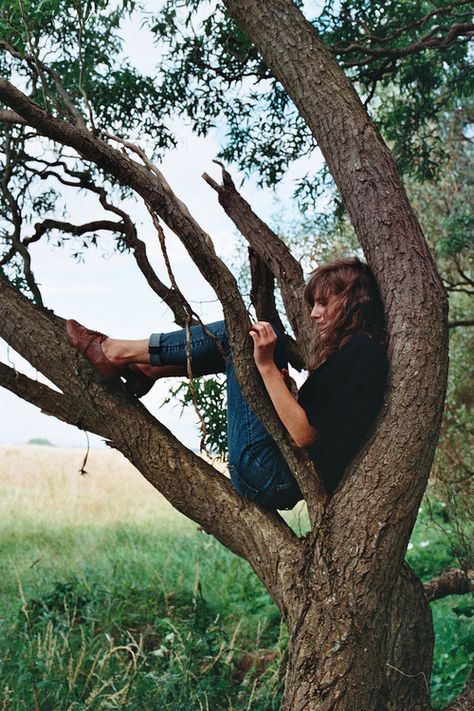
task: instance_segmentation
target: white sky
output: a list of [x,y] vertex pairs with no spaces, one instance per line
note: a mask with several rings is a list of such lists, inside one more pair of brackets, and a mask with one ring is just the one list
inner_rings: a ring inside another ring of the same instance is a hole
[[[86,251],[84,263],[76,263],[71,257],[73,247],[60,250],[42,241],[32,247],[33,270],[41,288],[45,304],[63,317],[76,319],[90,327],[122,338],[146,338],[151,331],[176,330],[169,311],[148,286],[131,256],[114,254],[106,237],[102,244],[107,251],[90,249]],[[173,189],[186,204],[195,218],[212,237],[218,253],[228,263],[236,258],[236,229],[217,202],[216,194],[200,177],[205,171],[220,179],[219,168],[212,163],[218,152],[217,135],[204,138],[194,137],[189,126],[176,122],[175,129],[180,145],[165,157],[160,168]],[[86,446],[86,437],[84,433],[51,417],[44,416],[38,409],[0,387],[0,445],[23,443],[32,438],[44,437],[59,446]],[[211,321],[221,318],[222,312],[213,292],[190,261],[176,236],[168,235],[168,246],[173,268],[179,284],[203,320]],[[321,157],[317,155],[293,166],[276,191],[258,189],[254,181],[248,181],[242,189],[242,193],[261,217],[267,221],[285,204],[289,214],[293,211],[291,200],[295,178],[308,170],[316,170],[321,164]],[[180,438],[190,446],[197,448],[199,440],[195,414],[188,409],[180,419],[180,408],[159,407],[170,382],[162,380],[143,400],[146,406]],[[125,29],[126,53],[142,71],[152,71],[157,57],[149,34],[136,24],[129,23]],[[124,205],[136,222],[140,237],[147,242],[150,261],[157,266],[158,275],[167,281],[162,264],[158,242],[146,211],[140,205],[130,202]],[[76,196],[68,202],[72,221],[85,221],[102,215],[93,198]],[[38,375],[25,361],[0,341],[0,359],[33,377]],[[90,435],[91,446],[103,445],[100,438]],[[238,185],[241,175],[229,165],[231,172]]]

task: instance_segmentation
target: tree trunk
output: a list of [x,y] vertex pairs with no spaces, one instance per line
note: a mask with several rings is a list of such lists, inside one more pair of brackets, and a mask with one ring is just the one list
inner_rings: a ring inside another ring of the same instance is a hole
[[405,564],[394,588],[389,605],[379,605],[371,617],[357,618],[351,610],[351,591],[335,585],[324,575],[315,575],[311,585],[306,586],[300,600],[295,599],[288,616],[289,637],[287,674],[285,688],[284,707],[285,711],[304,711],[315,708],[319,711],[358,709],[381,711],[425,711],[430,708],[429,683],[434,640],[430,608],[421,583]]
[[[403,565],[406,548],[427,481],[439,429],[447,372],[446,300],[434,263],[399,179],[393,159],[350,84],[293,1],[224,0],[276,76],[282,82],[317,139],[340,190],[383,295],[390,335],[391,378],[387,394],[387,408],[379,420],[377,434],[361,454],[332,498],[327,502],[307,461],[293,446],[266,399],[248,349],[246,313],[231,275],[215,254],[207,234],[198,226],[158,172],[137,163],[90,132],[47,114],[8,82],[0,79],[0,97],[39,133],[70,146],[121,183],[134,189],[180,236],[194,260],[217,292],[233,330],[234,363],[246,397],[279,443],[305,494],[314,526],[306,538],[300,540],[278,519],[239,499],[226,480],[185,450],[143,407],[117,393],[103,394],[78,355],[72,353],[58,324],[51,328],[31,313],[31,305],[12,296],[11,288],[0,280],[1,334],[64,391],[64,396],[36,389],[38,404],[45,398],[64,407],[64,418],[107,436],[177,508],[193,518],[230,548],[247,559],[276,600],[288,624],[290,634],[285,706],[288,711],[406,711],[429,708],[428,680],[432,649],[432,624],[421,584]],[[64,351],[66,360],[59,364],[50,354],[52,343]],[[7,372],[8,388],[21,392],[12,372]],[[42,330],[52,332],[49,341],[34,336]],[[86,375],[94,387],[82,391]],[[39,341],[49,345],[43,352],[35,347]],[[195,466],[195,478],[186,469]],[[114,409],[115,418],[105,416]]]
[[[392,156],[351,84],[294,2],[283,0],[264,3],[253,0],[223,0],[226,6],[260,51],[264,61],[289,94],[314,135],[340,191],[368,262],[378,281],[384,304],[389,334],[390,380],[387,392],[387,407],[379,421],[377,436],[359,457],[327,506],[321,526],[309,535],[306,566],[301,574],[308,586],[304,595],[289,606],[290,658],[285,701],[287,709],[341,709],[355,711],[428,708],[429,694],[417,687],[420,678],[428,680],[432,630],[421,587],[412,577],[399,582],[405,552],[427,482],[440,426],[447,375],[447,298],[415,214],[409,204]],[[416,609],[425,610],[419,622],[414,621],[409,599]],[[420,644],[419,663],[414,652]]]
[[431,708],[430,703],[429,684],[433,658],[434,636],[431,609],[422,584],[407,564],[404,564],[393,593],[389,608],[388,651],[385,670],[387,681],[387,711],[423,711]]

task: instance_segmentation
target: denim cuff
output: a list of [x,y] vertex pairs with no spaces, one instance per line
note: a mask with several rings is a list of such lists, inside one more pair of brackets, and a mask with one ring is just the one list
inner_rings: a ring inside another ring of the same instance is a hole
[[150,335],[149,342],[149,355],[150,365],[155,366],[162,366],[163,364],[161,360],[160,353],[161,341],[163,333],[155,333]]

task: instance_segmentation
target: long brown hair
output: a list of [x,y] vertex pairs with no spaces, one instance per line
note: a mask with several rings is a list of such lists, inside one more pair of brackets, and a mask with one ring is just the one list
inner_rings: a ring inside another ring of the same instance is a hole
[[310,369],[314,369],[347,343],[355,335],[366,334],[381,345],[386,346],[386,336],[383,306],[376,281],[368,265],[355,257],[336,260],[320,266],[313,272],[304,289],[304,299],[311,310],[315,301],[326,304],[331,300],[330,311],[326,314],[327,326],[325,337],[320,342]]

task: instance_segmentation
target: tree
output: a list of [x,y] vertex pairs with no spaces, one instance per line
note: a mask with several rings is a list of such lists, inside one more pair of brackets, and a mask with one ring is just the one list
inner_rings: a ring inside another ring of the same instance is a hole
[[[335,495],[328,499],[317,475],[304,453],[296,449],[273,411],[253,363],[247,336],[249,321],[234,278],[216,254],[211,241],[140,147],[108,133],[102,126],[115,119],[104,108],[99,126],[91,101],[94,86],[85,89],[84,55],[79,51],[79,86],[72,93],[66,64],[61,73],[46,64],[39,36],[25,30],[18,40],[20,48],[2,42],[29,79],[29,96],[7,79],[0,80],[0,98],[7,108],[1,113],[5,123],[3,205],[11,224],[0,288],[1,318],[0,335],[59,388],[60,393],[0,365],[0,383],[54,416],[101,435],[124,454],[171,503],[249,563],[274,598],[288,626],[290,639],[284,705],[289,709],[429,709],[428,687],[433,639],[428,599],[420,582],[402,561],[429,473],[440,425],[446,383],[447,361],[446,296],[426,242],[406,197],[393,158],[350,82],[295,3],[288,0],[260,3],[255,0],[225,0],[224,4],[272,74],[288,94],[323,152],[367,259],[376,276],[383,296],[390,339],[391,376],[386,406],[370,444],[360,453]],[[239,498],[226,478],[179,443],[140,403],[119,389],[110,391],[82,357],[68,346],[62,320],[45,308],[31,268],[28,246],[52,228],[79,235],[105,229],[119,235],[120,244],[134,252],[138,264],[157,293],[171,306],[178,322],[186,325],[195,317],[173,281],[167,288],[151,269],[133,224],[110,200],[105,186],[113,184],[131,190],[145,201],[162,240],[160,219],[179,236],[195,263],[220,298],[229,330],[237,375],[246,397],[278,444],[299,483],[308,506],[312,531],[300,539],[282,520]],[[277,280],[295,340],[290,339],[293,363],[305,365],[310,349],[308,319],[301,302],[302,268],[279,238],[263,224],[239,194],[225,170],[222,185],[206,178],[252,249],[256,306],[260,314],[274,316],[273,279]],[[46,219],[36,225],[33,235],[24,239],[22,217],[32,181],[52,171],[61,181],[96,192],[104,208],[121,218],[80,225]],[[60,146],[60,157],[32,157],[25,146],[32,131]],[[124,97],[138,94],[137,81],[125,84]],[[431,598],[447,589],[438,580],[430,589]],[[98,77],[99,107],[108,104]],[[78,8],[79,35],[83,38],[83,16]],[[130,126],[140,118],[131,111]],[[77,156],[88,165],[79,169]],[[42,13],[52,8],[40,2]],[[21,170],[26,179],[19,190]],[[263,278],[268,288],[259,291]],[[87,120],[78,106],[89,112]]]

